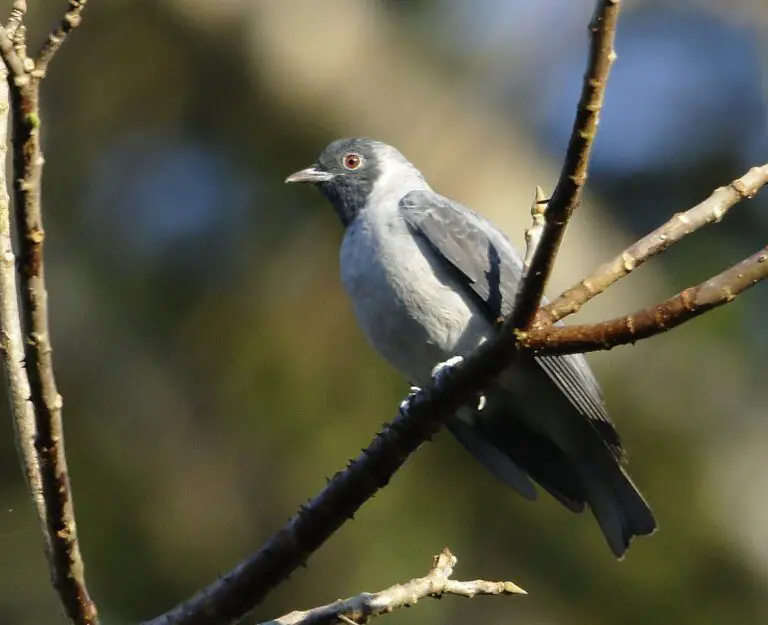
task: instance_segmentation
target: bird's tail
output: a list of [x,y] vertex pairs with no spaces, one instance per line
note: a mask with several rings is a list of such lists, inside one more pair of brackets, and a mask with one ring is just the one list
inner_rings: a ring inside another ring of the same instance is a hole
[[609,546],[617,558],[621,559],[629,546],[631,539],[635,536],[652,534],[657,528],[656,520],[649,506],[620,464],[603,462],[599,468],[590,463],[578,463],[578,469],[587,500]]

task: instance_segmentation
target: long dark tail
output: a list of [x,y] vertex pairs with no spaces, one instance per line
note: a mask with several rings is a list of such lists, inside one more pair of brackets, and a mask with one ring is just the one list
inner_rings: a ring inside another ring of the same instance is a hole
[[531,500],[537,498],[528,475],[571,511],[580,512],[589,505],[612,551],[617,558],[622,558],[634,536],[651,534],[656,528],[656,521],[650,508],[619,462],[598,439],[591,441],[592,453],[574,458],[568,456],[546,437],[530,429],[515,419],[506,415],[505,420],[491,419],[490,423],[496,425],[503,422],[503,431],[487,431],[490,422],[470,424],[457,418],[448,421],[448,427],[461,444],[500,480]]
[[577,468],[587,501],[612,551],[617,558],[623,558],[633,536],[651,535],[657,528],[656,520],[649,506],[624,469],[617,463],[610,467],[604,465],[598,468],[593,464],[579,462]]

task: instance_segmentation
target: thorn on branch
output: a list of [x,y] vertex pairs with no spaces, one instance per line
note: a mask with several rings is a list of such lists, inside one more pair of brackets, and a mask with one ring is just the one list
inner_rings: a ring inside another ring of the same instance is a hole
[[541,186],[536,185],[534,200],[531,207],[532,224],[530,228],[525,231],[526,249],[524,263],[523,276],[527,275],[534,255],[541,239],[542,233],[546,223],[546,213],[548,201]]

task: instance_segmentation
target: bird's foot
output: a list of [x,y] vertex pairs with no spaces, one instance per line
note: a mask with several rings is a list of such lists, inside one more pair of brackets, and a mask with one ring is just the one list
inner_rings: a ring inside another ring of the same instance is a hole
[[[437,364],[432,371],[432,376],[435,382],[438,384],[442,383],[443,376],[451,369],[465,360],[462,356],[454,356],[443,362]],[[486,404],[486,399],[484,394],[478,394],[477,399],[477,405],[476,407],[477,411],[482,411]]]
[[441,384],[444,376],[451,369],[465,360],[462,356],[454,356],[443,362],[438,363],[432,370],[432,377],[437,384]]

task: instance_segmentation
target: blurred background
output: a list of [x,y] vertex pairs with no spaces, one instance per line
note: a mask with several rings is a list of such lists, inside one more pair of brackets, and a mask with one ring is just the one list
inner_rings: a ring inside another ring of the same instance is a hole
[[[156,616],[254,551],[392,418],[408,386],[365,344],[339,282],[337,258],[341,229],[332,211],[311,188],[283,186],[284,176],[310,163],[330,139],[353,135],[373,136],[398,146],[440,191],[491,217],[520,246],[536,183],[551,191],[562,159],[584,71],[591,1],[555,0],[242,0],[111,1],[90,3],[81,26],[56,58],[44,86],[45,208],[47,266],[57,378],[64,398],[67,444],[86,570],[105,623],[125,623]],[[768,425],[766,287],[761,285],[731,305],[643,344],[590,356],[629,452],[631,473],[655,510],[661,529],[652,539],[636,540],[623,563],[615,563],[591,515],[574,516],[545,495],[534,506],[495,481],[445,433],[419,451],[378,496],[245,620],[250,623],[422,575],[444,545],[460,557],[456,578],[512,579],[529,591],[527,598],[427,601],[387,618],[398,623],[694,624],[768,622]],[[627,0],[585,203],[572,225],[550,291],[567,286],[677,211],[688,208],[768,156],[768,15],[763,0]],[[588,307],[579,320],[603,318],[652,303],[717,272],[766,244],[768,192],[641,269]],[[0,428],[0,624],[63,623],[45,568],[40,538],[18,466],[5,401]],[[31,41],[40,41],[66,6],[62,0],[33,3],[28,18]]]

